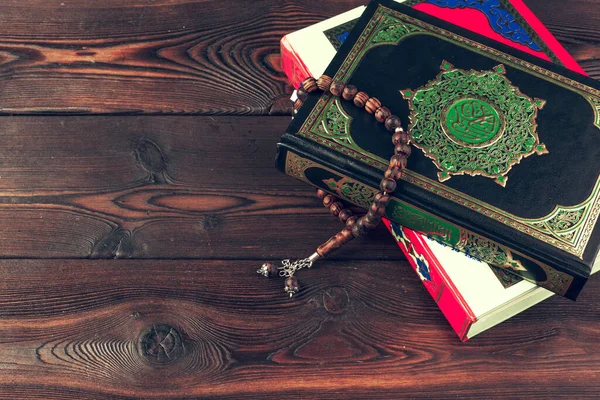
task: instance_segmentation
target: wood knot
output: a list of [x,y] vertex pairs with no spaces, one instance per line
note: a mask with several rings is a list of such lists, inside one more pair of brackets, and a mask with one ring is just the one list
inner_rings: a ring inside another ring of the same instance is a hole
[[346,309],[350,303],[350,299],[348,293],[343,287],[335,286],[326,289],[323,293],[323,303],[324,307],[329,313],[337,315],[343,313]]
[[158,145],[147,137],[138,142],[134,151],[137,162],[142,168],[154,175],[162,174],[166,169],[167,163],[166,158]]
[[214,214],[210,214],[203,217],[200,221],[200,226],[202,230],[212,230],[216,229],[219,225],[221,221],[221,219],[218,215]]
[[92,250],[90,258],[111,258],[118,259],[129,258],[133,252],[134,249],[133,242],[130,231],[125,229],[117,228],[110,233],[107,237],[97,243]]
[[142,336],[140,341],[142,353],[151,363],[158,364],[166,364],[174,361],[181,357],[184,349],[180,334],[176,329],[169,325],[160,324],[162,325],[155,325],[144,334]]

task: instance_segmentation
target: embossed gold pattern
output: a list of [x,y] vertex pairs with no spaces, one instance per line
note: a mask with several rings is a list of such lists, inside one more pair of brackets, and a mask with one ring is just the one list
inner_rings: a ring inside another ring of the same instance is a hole
[[[491,178],[502,187],[506,185],[508,172],[524,158],[536,153],[540,155],[548,153],[545,145],[539,141],[536,120],[538,109],[542,108],[546,101],[531,98],[524,94],[505,77],[505,67],[501,64],[489,71],[469,71],[457,69],[447,61],[442,61],[440,74],[425,85],[413,91],[408,89],[399,91],[408,102],[411,111],[409,129],[412,135],[412,143],[431,159],[439,170],[438,179],[442,182],[448,180],[454,175],[479,175]],[[439,106],[446,103],[446,107]]]
[[372,203],[377,192],[376,190],[368,186],[348,178],[342,178],[336,181],[334,178],[323,181],[329,189],[352,203],[357,205],[365,209],[368,209]]

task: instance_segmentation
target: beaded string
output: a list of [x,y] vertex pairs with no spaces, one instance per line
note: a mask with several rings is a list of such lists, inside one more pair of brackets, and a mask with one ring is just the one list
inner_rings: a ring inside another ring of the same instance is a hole
[[257,272],[267,277],[286,277],[284,290],[291,297],[299,291],[300,286],[295,274],[298,270],[312,267],[313,263],[320,259],[325,258],[357,237],[365,236],[368,232],[379,225],[390,200],[390,194],[394,192],[405,168],[411,152],[409,135],[402,128],[400,118],[396,116],[376,98],[370,96],[353,85],[346,85],[323,74],[317,81],[312,76],[303,81],[297,92],[298,99],[294,105],[294,109],[298,110],[307,98],[309,93],[321,90],[348,101],[374,115],[376,120],[384,125],[388,131],[393,132],[392,141],[394,148],[394,155],[390,160],[389,166],[380,183],[380,191],[375,195],[374,200],[366,214],[358,218],[336,198],[322,190],[316,192],[326,207],[346,225],[341,231],[317,248],[316,252],[309,257],[298,261],[283,260],[281,267],[270,263],[264,263]]

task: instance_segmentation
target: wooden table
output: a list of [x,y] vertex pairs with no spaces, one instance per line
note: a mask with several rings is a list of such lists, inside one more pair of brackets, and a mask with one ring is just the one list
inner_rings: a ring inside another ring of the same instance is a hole
[[[600,279],[592,279],[577,303],[554,297],[464,344],[459,341],[385,229],[339,253],[329,264],[301,276],[308,289],[291,301],[282,294],[281,282],[263,280],[254,272],[263,261],[302,257],[339,228],[308,187],[274,170],[275,144],[289,121],[289,88],[280,68],[278,40],[287,33],[359,5],[363,1],[101,0],[6,0],[0,16],[0,398],[77,399],[126,398],[290,399],[501,398],[597,397],[600,386]],[[529,0],[525,1],[593,77],[600,78],[600,0]]]

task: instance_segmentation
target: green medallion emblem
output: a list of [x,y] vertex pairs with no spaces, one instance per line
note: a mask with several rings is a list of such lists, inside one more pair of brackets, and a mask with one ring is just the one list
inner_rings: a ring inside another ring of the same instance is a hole
[[471,98],[461,99],[452,104],[445,113],[445,117],[442,121],[442,128],[448,137],[457,144],[469,147],[483,147],[488,145],[497,138],[502,135],[504,128],[504,122],[500,115],[499,111],[492,105],[482,100]]
[[534,153],[540,155],[548,153],[544,144],[539,142],[536,119],[538,111],[545,104],[545,100],[533,99],[524,94],[505,77],[505,70],[502,64],[489,71],[467,71],[454,68],[450,63],[443,61],[441,68],[442,72],[432,81],[415,91],[405,90],[401,91],[404,98],[408,100],[411,111],[410,122],[411,139],[415,146],[422,150],[426,156],[432,159],[440,171],[438,177],[440,181],[445,181],[455,175],[479,175],[492,178],[500,185],[505,186],[507,181],[507,174],[513,166]]

